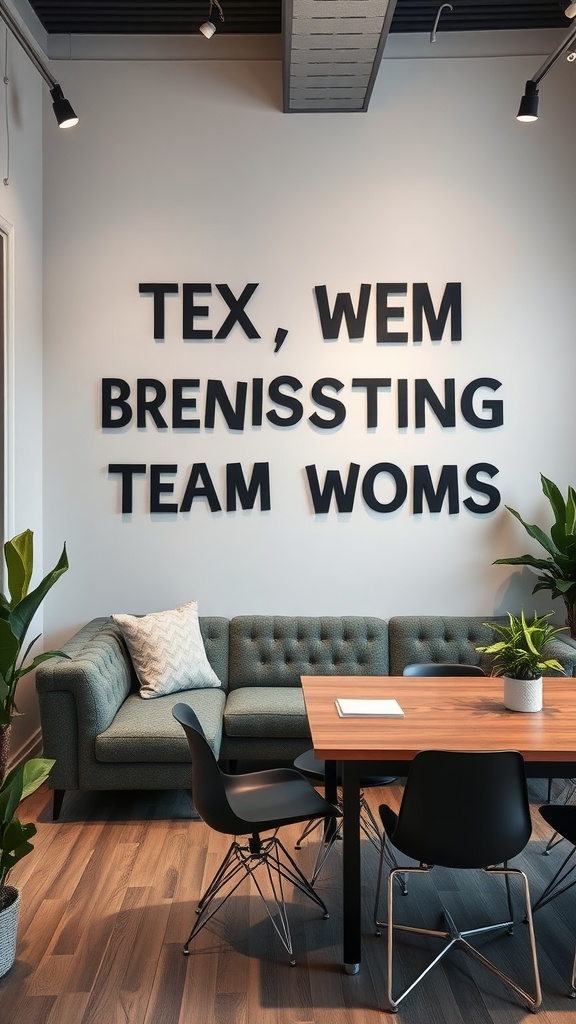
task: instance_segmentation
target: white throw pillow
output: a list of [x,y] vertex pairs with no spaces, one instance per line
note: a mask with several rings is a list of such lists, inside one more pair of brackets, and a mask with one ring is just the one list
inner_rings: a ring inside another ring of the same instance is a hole
[[221,687],[221,682],[208,662],[200,630],[196,600],[174,609],[140,616],[125,614],[112,614],[112,619],[119,627],[124,638],[140,683],[140,695],[144,698],[152,698],[183,690],[210,687]]

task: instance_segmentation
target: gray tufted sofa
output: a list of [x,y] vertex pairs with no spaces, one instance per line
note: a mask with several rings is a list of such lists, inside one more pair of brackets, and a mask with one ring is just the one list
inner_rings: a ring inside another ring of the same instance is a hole
[[[173,720],[172,707],[182,700],[196,711],[215,754],[227,763],[246,758],[267,761],[291,760],[311,745],[300,681],[301,675],[400,675],[408,663],[434,661],[482,664],[475,647],[491,642],[492,632],[480,617],[402,616],[388,620],[365,616],[319,617],[242,615],[234,618],[200,617],[200,626],[208,659],[222,683],[222,688],[195,689],[146,700],[139,696],[137,679],[119,629],[110,618],[97,618],[88,623],[63,646],[68,658],[52,658],[37,669],[36,678],[45,756],[56,759],[49,781],[54,791],[54,817],[58,816],[65,790],[164,789],[190,788],[189,748],[181,727]],[[550,651],[565,667],[566,675],[575,674],[576,650],[557,640]]]

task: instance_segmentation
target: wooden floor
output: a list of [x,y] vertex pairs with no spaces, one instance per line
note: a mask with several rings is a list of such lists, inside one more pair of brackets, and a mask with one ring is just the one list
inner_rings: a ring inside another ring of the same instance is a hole
[[[534,1019],[504,987],[461,952],[455,952],[403,1003],[397,1016],[384,1012],[384,939],[375,938],[371,918],[377,860],[371,844],[363,843],[364,953],[361,974],[348,977],[341,968],[341,850],[335,850],[317,886],[330,909],[329,921],[298,894],[291,899],[290,911],[297,965],[292,967],[252,886],[246,882],[196,940],[191,957],[182,956],[182,944],[193,922],[196,898],[223,855],[227,841],[191,819],[187,793],[67,794],[60,822],[52,823],[50,795],[44,787],[26,802],[27,819],[39,822],[35,851],[18,866],[12,879],[23,891],[17,962],[0,983],[0,1020],[33,1024],[387,1024],[510,1024]],[[575,1024],[576,1004],[567,995],[576,931],[574,924],[575,889],[535,915],[543,993],[541,1024]],[[499,902],[505,907],[501,881],[481,875],[478,881],[436,868],[429,879],[414,879],[399,905],[407,920],[436,914],[440,899],[462,923],[469,915],[483,916]],[[535,899],[559,862],[565,842],[545,858],[542,854],[548,832],[535,811],[533,839],[517,864],[527,870]],[[526,930],[519,911],[515,935],[484,941],[483,952],[529,981]],[[399,959],[401,976],[410,977],[426,954],[426,940],[410,938],[404,942]],[[397,802],[402,788],[399,784],[368,792],[370,803]],[[306,872],[311,869],[316,842],[310,841],[297,857]],[[545,783],[529,783],[535,810],[546,797]],[[285,829],[286,846],[293,848],[299,830]]]

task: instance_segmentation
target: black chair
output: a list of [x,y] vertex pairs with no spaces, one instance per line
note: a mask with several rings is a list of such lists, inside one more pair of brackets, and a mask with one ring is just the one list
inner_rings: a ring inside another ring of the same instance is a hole
[[[554,834],[566,840],[571,844],[571,848],[557,871],[535,903],[532,908],[533,914],[558,896],[564,893],[576,885],[576,805],[564,804],[547,804],[540,807],[539,812],[548,825],[554,830]],[[576,998],[576,950],[572,970],[570,997]]]
[[[387,842],[418,864],[395,867],[389,873],[387,891],[387,923],[376,922],[378,928],[387,927],[387,996],[393,1013],[404,998],[453,947],[461,948],[524,999],[532,1011],[542,1002],[528,882],[525,872],[508,867],[507,862],[523,850],[530,838],[532,828],[523,757],[516,751],[464,752],[426,750],[417,754],[412,763],[398,815],[385,804],[379,808]],[[441,929],[397,924],[394,920],[394,879],[397,873],[428,873],[435,865],[457,869],[482,869],[489,874],[505,875],[509,918],[496,924],[460,931],[447,910],[443,910]],[[532,996],[478,951],[469,940],[472,936],[498,930],[512,931],[513,920],[509,876],[517,876],[522,882],[536,993]],[[393,994],[393,968],[394,936],[397,931],[429,936],[446,941],[446,945],[410,985],[398,995]],[[378,882],[378,896],[380,889],[383,857],[381,858]]]
[[[396,781],[396,777],[384,776],[368,776],[360,779],[360,829],[380,854],[382,848],[383,838],[381,830],[364,794],[365,789],[389,784]],[[314,749],[309,749],[294,760],[294,768],[300,772],[316,786],[323,786],[325,782],[325,760],[314,759]],[[311,880],[314,885],[335,843],[342,836],[343,818],[335,827],[324,829],[323,842],[319,845]],[[300,849],[304,840],[324,824],[318,820],[313,820],[308,822],[304,830],[296,842],[296,849]],[[337,767],[337,785],[340,789],[342,783],[340,763]]]
[[[197,934],[240,885],[246,875],[253,879],[277,934],[291,957],[290,964],[295,963],[282,883],[289,882],[320,907],[326,919],[329,915],[325,904],[305,877],[276,835],[276,830],[285,825],[315,819],[325,819],[340,816],[340,811],[324,799],[304,777],[293,769],[281,768],[229,776],[221,771],[196,715],[188,705],[179,702],[173,709],[173,715],[183,728],[189,743],[192,765],[192,794],[198,814],[208,826],[218,832],[234,837],[221,865],[199,901],[197,909],[198,917],[182,950],[189,955],[189,945]],[[259,868],[264,868],[271,894],[267,899],[257,874]],[[243,844],[238,841],[237,836],[249,837]],[[272,831],[272,836],[261,837],[261,833]]]
[[485,676],[483,669],[479,666],[467,664],[445,663],[435,663],[418,663],[407,665],[403,671],[403,676]]

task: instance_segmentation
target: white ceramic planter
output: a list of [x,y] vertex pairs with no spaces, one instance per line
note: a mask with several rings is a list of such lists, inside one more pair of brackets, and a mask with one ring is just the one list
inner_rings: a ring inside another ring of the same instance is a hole
[[539,712],[542,708],[543,700],[542,677],[535,680],[520,680],[504,676],[504,704],[507,709],[519,712]]
[[11,904],[0,912],[0,977],[7,973],[13,965],[16,955],[17,930],[21,896],[19,891],[11,886],[5,887],[10,895],[16,896]]

